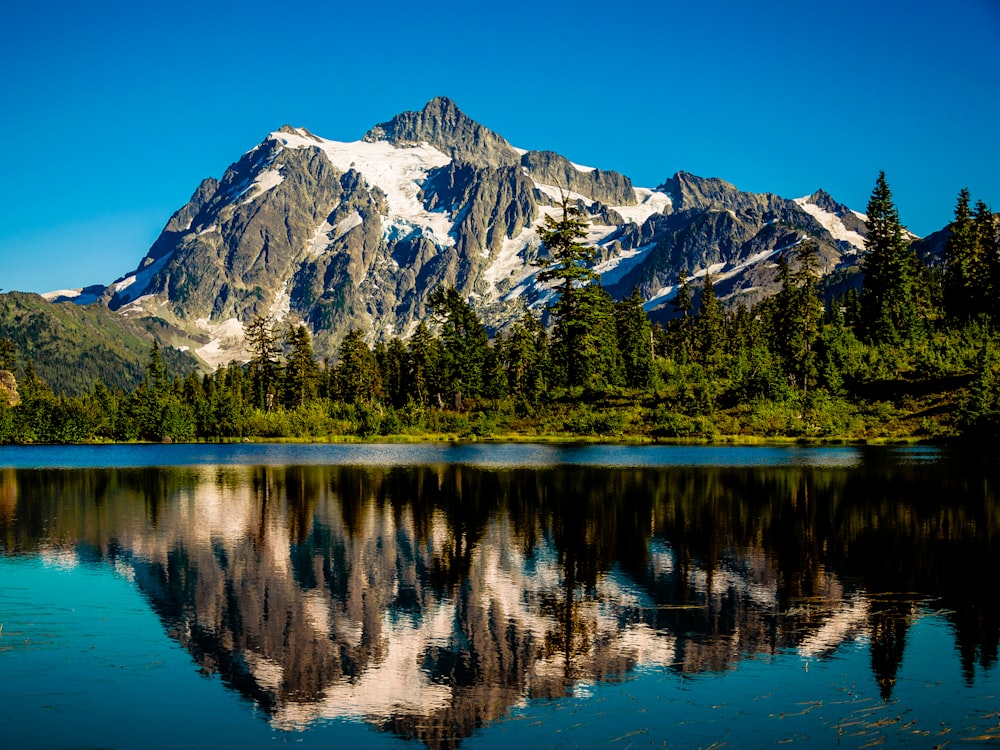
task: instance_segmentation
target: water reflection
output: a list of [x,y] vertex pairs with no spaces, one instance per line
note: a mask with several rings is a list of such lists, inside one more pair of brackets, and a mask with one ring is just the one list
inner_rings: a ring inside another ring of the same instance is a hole
[[67,470],[0,470],[0,550],[17,555],[40,554],[63,566],[106,560],[135,582],[174,637],[206,673],[216,673],[265,711],[273,725],[295,731],[325,718],[352,717],[433,746],[450,747],[529,698],[560,696],[587,682],[623,678],[639,666],[657,666],[684,674],[730,669],[743,659],[795,650],[805,659],[825,659],[845,642],[863,638],[870,643],[872,672],[887,699],[906,653],[907,631],[916,618],[937,611],[951,621],[967,682],[997,661],[1000,611],[995,592],[999,521],[993,476],[960,463],[868,461],[849,471],[830,467],[618,468],[573,467],[516,469],[448,465],[393,468],[328,466]]

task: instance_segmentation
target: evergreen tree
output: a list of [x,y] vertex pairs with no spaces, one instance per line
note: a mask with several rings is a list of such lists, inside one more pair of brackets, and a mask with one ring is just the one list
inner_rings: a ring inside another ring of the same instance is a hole
[[364,403],[371,404],[380,388],[377,366],[374,355],[364,339],[364,334],[360,329],[352,328],[348,332],[339,348],[337,365],[335,373],[338,395],[341,400],[348,403]]
[[406,348],[403,342],[397,337],[393,337],[388,343],[379,342],[374,350],[379,376],[385,396],[395,409],[404,406],[409,396],[409,385],[406,375]]
[[215,387],[215,382],[211,373],[200,377],[195,373],[190,373],[183,381],[181,389],[183,399],[191,408],[195,432],[198,436],[207,437],[216,436],[212,416],[212,399]]
[[694,325],[693,335],[699,360],[708,367],[717,365],[722,355],[725,342],[724,317],[722,310],[715,293],[714,286],[710,273],[706,272],[700,296],[698,313]]
[[651,386],[654,374],[651,324],[643,306],[645,300],[636,287],[630,296],[615,304],[615,313],[618,347],[621,354],[625,385],[631,388],[646,389]]
[[544,328],[535,316],[526,311],[520,320],[516,322],[501,346],[503,353],[509,391],[521,404],[534,405],[538,403],[545,393],[547,386],[546,370],[547,358],[547,342]]
[[10,339],[0,339],[0,370],[13,372],[16,365],[16,358],[17,350],[15,345]]
[[158,344],[155,340],[151,346],[149,358],[144,375],[144,380],[155,394],[160,395],[165,391],[169,384],[169,378],[166,367],[163,361],[160,349]]
[[917,283],[919,266],[915,254],[904,237],[904,229],[900,222],[884,172],[880,172],[867,207],[867,221],[866,254],[862,262],[865,277],[861,298],[861,308],[865,333],[870,342],[896,342],[913,337],[918,330]]
[[497,401],[504,399],[508,396],[509,389],[507,383],[504,356],[504,338],[499,334],[487,349],[482,371],[482,380],[481,393],[483,397]]
[[488,336],[478,316],[462,298],[454,287],[438,287],[428,296],[428,302],[440,327],[440,336],[442,344],[441,363],[445,396],[460,409],[464,399],[480,397],[482,390],[484,365],[488,352]]
[[547,213],[541,235],[542,244],[549,254],[536,260],[535,264],[542,268],[537,277],[540,282],[556,281],[558,285],[559,300],[549,308],[556,320],[555,341],[557,358],[562,370],[563,380],[570,388],[584,383],[581,358],[581,339],[586,333],[591,322],[586,319],[578,292],[579,287],[588,285],[600,277],[591,267],[597,256],[596,249],[582,244],[587,224],[582,211],[569,203],[568,198],[564,196],[562,202],[562,218],[557,220]]
[[988,339],[982,345],[977,357],[968,399],[957,411],[956,418],[965,435],[995,443],[1000,437],[1000,365],[994,352],[994,347]]
[[220,437],[243,437],[245,433],[245,413],[248,409],[247,396],[250,391],[244,369],[237,365],[233,364],[216,371],[214,379],[215,385],[211,404],[215,434]]
[[282,352],[274,319],[269,315],[257,315],[247,326],[245,330],[246,344],[250,354],[249,368],[252,391],[252,403],[255,407],[267,411],[274,407],[279,383],[279,356]]
[[421,320],[408,341],[406,355],[406,373],[413,397],[416,402],[423,405],[431,405],[434,399],[438,399],[441,406],[438,381],[439,344],[430,331],[425,321]]
[[983,271],[986,281],[984,311],[991,315],[994,321],[1000,323],[1000,240],[996,218],[991,210],[983,201],[979,200],[976,205],[973,216],[976,240],[979,250]]
[[39,443],[52,442],[53,412],[55,408],[56,399],[51,389],[37,373],[31,360],[27,360],[24,366],[24,373],[19,385],[20,404],[13,409],[13,442],[22,443]]
[[[577,319],[582,324],[572,337],[564,333],[568,321],[561,320],[557,323],[554,334],[567,362],[571,359],[575,361],[576,382],[568,381],[570,387],[580,385],[593,392],[606,391],[609,387],[624,385],[622,358],[618,346],[618,336],[614,303],[610,295],[599,285],[589,285],[574,290],[577,309]],[[566,355],[571,339],[575,346],[571,357]]]
[[106,440],[111,440],[115,439],[120,408],[119,397],[102,382],[97,381],[90,396],[96,416],[93,432],[93,437]]
[[123,420],[118,424],[119,437],[128,440],[158,441],[164,437],[163,412],[170,385],[158,344],[154,341],[152,345],[142,381],[137,389],[127,396],[123,405]]
[[950,318],[960,321],[965,321],[987,310],[990,283],[987,259],[970,207],[971,197],[969,191],[963,188],[960,192],[955,211],[955,219],[950,226],[950,233],[945,248],[944,298],[946,312]]
[[823,307],[816,293],[818,247],[813,242],[801,243],[796,253],[797,270],[793,271],[784,257],[780,257],[778,263],[778,275],[781,287],[774,301],[774,345],[792,387],[807,391],[815,382],[817,373],[815,348],[823,312]]
[[677,316],[670,323],[669,329],[674,343],[670,353],[673,358],[679,362],[684,363],[690,361],[695,348],[693,332],[693,306],[691,290],[688,276],[686,270],[682,269],[679,273],[676,294],[671,304]]
[[313,351],[311,337],[308,330],[304,324],[288,327],[285,340],[290,349],[286,357],[285,374],[285,405],[292,408],[297,407],[316,397],[320,373]]

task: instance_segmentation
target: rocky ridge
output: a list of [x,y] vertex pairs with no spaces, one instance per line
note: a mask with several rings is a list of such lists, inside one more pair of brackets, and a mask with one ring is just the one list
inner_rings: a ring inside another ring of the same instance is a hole
[[169,344],[188,347],[207,367],[245,358],[242,326],[257,315],[269,314],[281,322],[304,321],[313,333],[317,353],[330,357],[349,327],[362,328],[372,341],[406,335],[427,315],[426,298],[439,284],[455,285],[493,331],[502,330],[528,308],[542,313],[552,292],[535,282],[540,228],[546,215],[559,217],[563,198],[584,209],[589,222],[588,241],[598,248],[597,270],[605,287],[617,298],[639,288],[652,315],[666,314],[681,270],[696,279],[710,271],[724,297],[749,304],[775,290],[774,261],[806,240],[818,243],[823,272],[856,264],[864,241],[864,219],[822,191],[798,200],[744,192],[726,182],[679,172],[656,188],[639,188],[621,173],[580,166],[553,152],[519,150],[441,97],[372,128],[360,141],[344,143],[323,139],[302,128],[283,126],[233,164],[220,180],[204,179],[184,206],[173,215],[137,269],[104,288],[50,295],[51,299],[101,303],[127,317],[155,318],[171,328]]

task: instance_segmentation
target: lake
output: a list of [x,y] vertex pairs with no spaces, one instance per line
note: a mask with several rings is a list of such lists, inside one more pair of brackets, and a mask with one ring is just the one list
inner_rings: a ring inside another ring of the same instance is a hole
[[927,447],[728,447],[443,445],[199,445],[0,448],[0,747],[11,748],[273,746],[409,748],[590,747],[931,747],[952,744],[1000,744],[1000,515],[997,456]]

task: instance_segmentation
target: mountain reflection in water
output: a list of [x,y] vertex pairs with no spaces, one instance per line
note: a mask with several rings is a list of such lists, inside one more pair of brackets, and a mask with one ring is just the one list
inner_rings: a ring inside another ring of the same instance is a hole
[[453,746],[527,699],[562,696],[583,682],[625,678],[637,666],[657,666],[680,673],[726,670],[744,658],[790,651],[821,659],[845,642],[864,637],[870,644],[872,669],[885,699],[891,696],[910,624],[928,610],[950,620],[967,681],[996,662],[1000,617],[995,588],[1000,523],[993,480],[953,464],[873,465],[851,468],[553,468],[501,469],[448,465],[395,468],[328,466],[38,470],[0,470],[0,552],[111,563],[133,580],[175,638],[207,673],[215,673],[264,710],[275,727],[298,730],[324,718],[360,718],[384,730],[442,747]]

